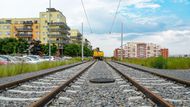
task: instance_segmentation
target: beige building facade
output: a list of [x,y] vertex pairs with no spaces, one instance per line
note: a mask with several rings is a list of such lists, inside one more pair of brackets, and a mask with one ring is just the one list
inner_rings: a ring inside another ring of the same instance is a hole
[[[56,8],[46,8],[48,9],[44,12],[40,12],[38,18],[0,18],[0,38],[10,38],[8,37],[17,38],[21,38],[25,39],[29,42],[31,42],[33,40],[40,40],[42,44],[49,44],[47,43],[56,44],[58,47],[58,49],[63,49],[63,47],[65,44],[72,43],[81,44],[82,38],[82,34],[76,29],[70,29],[67,24],[66,21],[66,17],[60,11],[55,9]],[[92,47],[91,46],[90,42],[86,39],[84,39],[85,43],[88,47]]]
[[159,45],[151,43],[135,42],[128,42],[128,43],[124,45],[124,57],[129,58],[143,58],[154,57],[158,57],[160,55],[160,51],[161,47]]

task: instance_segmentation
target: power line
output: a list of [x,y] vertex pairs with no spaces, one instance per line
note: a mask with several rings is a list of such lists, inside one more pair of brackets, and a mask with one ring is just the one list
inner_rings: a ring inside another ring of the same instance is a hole
[[120,6],[121,0],[119,0],[119,2],[117,6],[116,12],[115,13],[114,18],[112,22],[111,29],[110,27],[110,32],[108,33],[111,33],[114,25],[115,23],[115,22],[119,8]]
[[91,24],[90,24],[88,16],[85,8],[83,0],[81,0],[82,5],[85,15],[86,19],[90,29],[91,33],[93,33],[92,30]]

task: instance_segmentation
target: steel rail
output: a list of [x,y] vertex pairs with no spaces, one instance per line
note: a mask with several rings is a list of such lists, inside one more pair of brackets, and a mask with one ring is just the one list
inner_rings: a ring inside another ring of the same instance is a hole
[[84,69],[75,75],[70,79],[65,82],[59,86],[55,88],[49,93],[43,96],[38,100],[29,105],[29,107],[43,107],[44,106],[50,101],[61,91],[71,83],[77,78],[90,68],[93,64],[94,66],[95,60],[94,62]]
[[75,66],[80,65],[84,63],[87,63],[85,62],[81,62],[79,63],[73,64],[66,66],[62,68],[59,68],[55,70],[53,69],[49,69],[49,71],[48,72],[37,75],[32,76],[28,77],[18,80],[9,82],[4,84],[0,84],[0,90],[5,90],[7,88],[13,87],[19,85],[21,83],[31,80],[38,78],[42,76],[43,76],[54,73],[58,72],[62,70],[68,69]]
[[117,61],[112,61],[114,62],[128,67],[138,70],[145,72],[147,72],[160,77],[165,78],[169,80],[177,82],[183,84],[187,86],[190,86],[190,81],[188,81],[176,78],[172,76],[160,74],[161,73],[152,72],[149,70],[143,69],[139,67],[136,67],[125,64]]
[[160,96],[155,94],[148,89],[139,84],[138,82],[131,78],[127,75],[123,73],[119,70],[109,63],[107,61],[107,64],[121,75],[134,85],[134,86],[148,97],[155,103],[159,106],[166,107],[173,107],[175,106],[166,101]]

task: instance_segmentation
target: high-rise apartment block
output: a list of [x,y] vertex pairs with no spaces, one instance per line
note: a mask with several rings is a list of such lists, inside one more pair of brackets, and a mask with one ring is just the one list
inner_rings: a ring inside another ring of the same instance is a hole
[[[79,32],[80,31],[76,29],[72,29],[69,31],[70,33],[69,37],[70,35],[70,43],[78,44],[82,44],[82,34]],[[92,49],[92,48],[91,44],[89,40],[85,38],[83,38],[84,44],[86,46],[90,49]]]
[[70,43],[81,44],[82,42],[82,34],[78,31],[80,30],[74,29],[72,29],[68,32],[70,32]]
[[[58,49],[63,49],[63,45],[65,44],[72,43],[76,43],[74,42],[80,43],[82,39],[81,38],[82,36],[78,30],[72,30],[70,31],[70,29],[67,25],[66,21],[66,17],[60,11],[55,9],[56,8],[47,8],[47,11],[43,12],[40,12],[39,17],[40,18],[1,18],[0,21],[0,38],[5,38],[9,37],[16,38],[23,38],[29,41],[29,42],[33,40],[40,40],[42,44],[48,44],[46,43],[56,44],[58,47]],[[76,31],[76,34],[72,33],[71,32],[75,32]],[[74,39],[75,37],[75,41]]]
[[[124,48],[123,52],[124,50],[123,54],[125,55],[122,55],[126,58],[144,58],[153,57],[157,57],[161,55],[162,55],[161,50],[161,46],[157,45],[158,44],[149,43],[133,42],[127,42],[129,43],[125,44],[123,50]],[[117,53],[117,55],[114,51],[114,56],[116,59],[119,55],[120,58],[120,53]],[[115,49],[116,52],[119,49]]]

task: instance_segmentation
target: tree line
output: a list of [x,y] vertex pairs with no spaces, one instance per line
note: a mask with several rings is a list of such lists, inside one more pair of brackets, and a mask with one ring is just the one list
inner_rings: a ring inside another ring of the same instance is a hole
[[[38,55],[48,55],[49,51],[49,44],[41,44],[41,42],[40,41],[36,41],[34,40],[29,43],[25,39],[19,38],[20,39],[12,38],[5,38],[1,39],[0,37],[0,54],[5,54],[3,55],[10,54],[28,54],[30,52],[31,54]],[[63,50],[63,55],[75,57],[76,56],[81,56],[81,45],[75,44],[66,44],[68,45],[64,45]],[[88,48],[86,47],[88,46],[84,46],[84,56],[92,56],[92,50]],[[52,55],[55,55],[57,51],[58,50],[56,45],[55,44],[51,44],[51,51]]]

